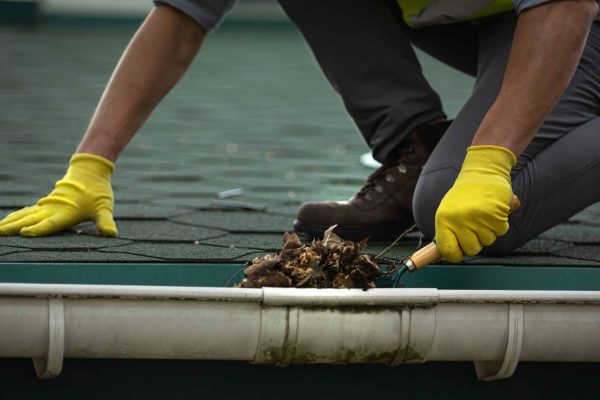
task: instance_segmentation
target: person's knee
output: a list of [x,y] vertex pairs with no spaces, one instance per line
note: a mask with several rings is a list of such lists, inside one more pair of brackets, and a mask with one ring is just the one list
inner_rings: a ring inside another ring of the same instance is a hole
[[446,193],[452,186],[456,178],[458,172],[455,168],[449,167],[425,173],[419,178],[413,198],[413,215],[417,226],[423,235],[429,239],[433,239],[435,235],[435,215],[438,207],[442,199]]

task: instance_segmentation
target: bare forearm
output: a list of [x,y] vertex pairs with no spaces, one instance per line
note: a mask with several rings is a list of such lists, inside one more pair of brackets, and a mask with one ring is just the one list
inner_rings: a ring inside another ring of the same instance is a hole
[[160,6],[153,10],[131,41],[118,64],[104,92],[77,152],[96,154],[115,161],[138,130],[161,100],[182,77],[199,49],[205,36],[205,31],[196,23],[187,16],[168,6]]
[[484,118],[473,140],[472,145],[496,145],[508,148],[516,155],[520,155],[535,134],[554,105],[569,84],[578,64],[592,23],[597,12],[597,3],[593,0],[563,0],[551,2],[524,12],[519,18],[512,47],[501,90],[496,100]]

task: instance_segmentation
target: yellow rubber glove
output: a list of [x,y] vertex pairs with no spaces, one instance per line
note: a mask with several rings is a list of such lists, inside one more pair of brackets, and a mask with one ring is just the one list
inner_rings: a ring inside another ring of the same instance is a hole
[[437,248],[447,261],[458,262],[462,260],[465,254],[471,256],[478,254],[484,246],[488,246],[509,230],[508,217],[512,195],[510,172],[516,161],[515,155],[509,150],[503,147],[487,145],[469,147],[460,172],[453,186],[444,197],[436,213],[435,223]]
[[110,182],[110,177],[114,170],[114,164],[106,158],[92,154],[80,153],[72,156],[69,168],[64,178],[56,183],[55,188],[48,196],[41,199],[34,206],[30,206],[10,214],[0,222],[0,235],[18,235],[32,237],[43,236],[64,230],[84,221],[91,220],[95,221],[97,230],[100,235],[112,237],[117,235],[117,229],[113,217],[113,211],[114,197]]

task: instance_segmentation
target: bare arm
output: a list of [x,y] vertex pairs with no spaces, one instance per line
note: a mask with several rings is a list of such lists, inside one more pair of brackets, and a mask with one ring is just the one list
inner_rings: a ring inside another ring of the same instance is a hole
[[559,0],[544,4],[524,12],[519,18],[501,89],[494,103],[485,116],[469,148],[459,174],[452,188],[446,193],[437,210],[435,219],[437,246],[441,254],[450,262],[459,262],[465,255],[474,256],[508,231],[509,202],[512,196],[510,172],[516,161],[515,157],[521,154],[570,82],[581,57],[591,25],[598,10],[598,4],[593,0]]
[[115,161],[131,139],[160,101],[179,80],[187,69],[203,42],[205,31],[191,19],[173,8],[166,6],[159,6],[152,11],[131,41],[116,68],[99,103],[85,135],[75,155],[71,159],[69,168],[63,179],[57,182],[53,191],[34,205],[12,213],[0,221],[0,235],[45,236],[71,227],[83,221],[91,220],[95,222],[99,234],[106,236],[117,236],[117,228],[113,217],[114,197],[110,181]]
[[104,92],[77,152],[96,154],[115,161],[138,130],[162,99],[182,77],[200,48],[206,33],[201,26],[184,14],[168,6],[159,6],[150,13],[129,44],[117,66]]
[[570,82],[580,59],[592,23],[598,11],[598,4],[593,0],[562,0],[548,3],[526,11],[519,17],[511,51],[501,90],[496,100],[484,118],[473,140],[472,145],[496,145],[508,148],[518,157],[529,143],[554,105]]

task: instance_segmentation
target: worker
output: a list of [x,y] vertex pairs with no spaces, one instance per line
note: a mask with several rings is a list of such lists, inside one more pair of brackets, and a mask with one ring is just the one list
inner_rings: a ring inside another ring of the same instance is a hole
[[[504,255],[600,199],[600,62],[600,25],[596,0],[483,0],[463,1],[397,0],[391,1],[283,0],[279,1],[306,38],[327,78],[331,81],[382,167],[369,177],[365,186],[347,201],[308,202],[300,208],[294,228],[305,237],[314,236],[335,223],[338,235],[350,239],[381,237],[391,240],[410,225],[413,217],[422,233],[431,240],[435,237],[440,253],[453,263],[484,250],[484,255]],[[447,122],[438,97],[423,75],[411,44],[446,64],[475,77],[475,84],[468,100],[451,124]],[[522,203],[521,208],[509,216],[509,203],[514,191]]]
[[[280,0],[281,5],[303,34],[330,82],[339,94],[382,167],[369,178],[365,186],[347,202],[306,202],[298,213],[295,230],[306,235],[317,235],[332,224],[339,224],[339,235],[352,239],[390,235],[406,227],[414,218],[424,235],[436,238],[441,254],[452,263],[481,251],[501,256],[600,199],[600,185],[595,184],[600,173],[600,118],[600,24],[594,22],[599,11],[596,0],[485,0],[464,2],[416,0],[391,3],[384,0]],[[118,235],[113,216],[113,196],[110,181],[116,159],[159,102],[179,80],[198,51],[207,33],[215,28],[235,2],[231,0],[159,0],[131,41],[111,78],[64,178],[58,181],[54,190],[35,204],[11,214],[0,222],[0,235],[40,236],[63,230],[88,219],[95,221],[99,234],[106,236]],[[423,75],[411,44],[476,79],[472,94],[454,121],[447,122],[439,98]],[[514,191],[522,201],[521,209],[509,217],[509,203]]]

